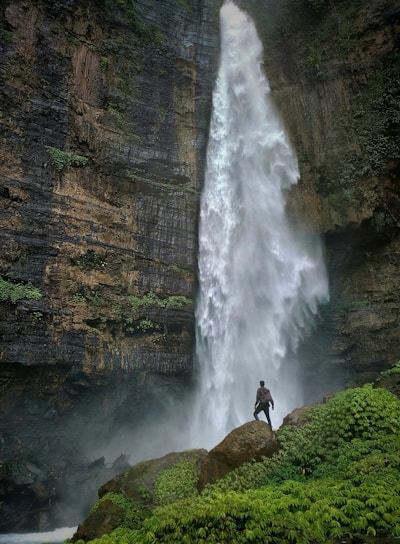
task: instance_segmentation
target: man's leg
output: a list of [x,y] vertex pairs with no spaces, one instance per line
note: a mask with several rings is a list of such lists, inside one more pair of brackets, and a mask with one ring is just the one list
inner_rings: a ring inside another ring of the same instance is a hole
[[270,427],[272,428],[271,420],[270,418],[269,411],[269,407],[267,406],[266,408],[265,406],[263,410],[266,416],[267,421]]
[[254,412],[254,414],[253,415],[255,419],[259,421],[258,415],[262,410],[261,405],[259,404]]

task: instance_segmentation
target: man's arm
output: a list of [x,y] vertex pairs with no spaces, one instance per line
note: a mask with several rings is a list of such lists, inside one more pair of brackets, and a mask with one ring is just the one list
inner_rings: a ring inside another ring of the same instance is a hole
[[271,404],[272,409],[274,409],[274,401],[271,394],[269,390],[268,391],[268,399]]

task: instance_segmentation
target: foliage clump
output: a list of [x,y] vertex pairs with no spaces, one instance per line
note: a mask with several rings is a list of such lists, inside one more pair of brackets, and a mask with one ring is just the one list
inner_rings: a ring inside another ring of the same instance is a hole
[[19,300],[22,299],[40,300],[42,297],[40,290],[34,287],[33,287],[31,283],[24,284],[18,283],[13,283],[0,278],[0,301],[9,301],[14,304]]
[[[209,486],[200,494],[157,507],[138,529],[131,530],[119,528],[111,534],[92,541],[92,544],[177,543],[290,543],[294,544],[327,543],[358,536],[400,536],[400,477],[398,469],[398,460],[400,453],[400,400],[386,390],[369,386],[340,392],[325,403],[308,409],[301,426],[285,426],[277,433],[282,449],[271,459],[243,465],[218,482]],[[169,496],[168,491],[159,498]]]
[[192,301],[185,296],[177,295],[170,296],[166,298],[161,298],[153,292],[150,292],[140,298],[131,294],[128,298],[131,308],[133,314],[136,315],[141,310],[148,308],[152,308],[156,307],[163,308],[179,308],[191,304]]
[[97,252],[93,250],[88,250],[86,253],[77,258],[74,262],[78,267],[81,271],[96,270],[103,270],[107,266],[107,262],[104,256]]
[[51,162],[55,169],[61,172],[67,169],[72,166],[79,167],[85,166],[88,162],[88,158],[83,156],[63,151],[57,148],[50,146],[45,146],[46,150],[50,157]]
[[388,370],[384,372],[382,372],[382,376],[385,376],[395,374],[400,374],[400,361],[398,361]]
[[170,468],[160,473],[158,476],[155,487],[155,496],[158,503],[163,504],[167,502],[172,502],[184,498],[197,495],[196,485],[198,478],[196,464],[193,460],[182,457]]

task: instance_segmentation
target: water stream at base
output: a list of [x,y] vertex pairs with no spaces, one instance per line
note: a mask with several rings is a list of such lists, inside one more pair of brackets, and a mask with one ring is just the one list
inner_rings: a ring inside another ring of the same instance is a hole
[[72,537],[78,527],[66,527],[47,532],[27,533],[18,533],[0,534],[0,544],[41,544],[46,542],[57,543],[62,543],[67,539]]
[[232,429],[251,419],[258,381],[264,379],[273,396],[276,406],[272,416],[273,428],[278,427],[287,413],[303,403],[302,392],[298,384],[295,353],[298,344],[311,327],[320,303],[328,300],[328,284],[320,240],[292,226],[286,214],[286,193],[299,179],[297,160],[282,122],[272,100],[269,85],[262,68],[263,50],[253,20],[229,0],[220,10],[221,49],[219,70],[213,97],[213,110],[208,147],[205,185],[202,193],[199,238],[199,295],[196,312],[197,339],[196,354],[200,376],[199,390],[191,420],[192,444],[212,448]]

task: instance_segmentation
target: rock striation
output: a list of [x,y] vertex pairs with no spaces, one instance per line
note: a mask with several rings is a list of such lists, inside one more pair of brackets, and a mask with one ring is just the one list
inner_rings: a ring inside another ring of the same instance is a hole
[[[113,429],[127,423],[130,430],[152,410],[165,410],[165,402],[181,397],[192,380],[194,328],[193,305],[196,289],[196,245],[199,196],[203,175],[211,98],[218,53],[217,1],[213,0],[167,1],[66,0],[48,1],[5,0],[0,7],[0,247],[0,391],[2,460],[29,453],[54,469],[61,457],[67,464],[77,443],[74,457],[85,465],[86,444],[107,441]],[[34,290],[38,297],[18,296],[22,288]]]

